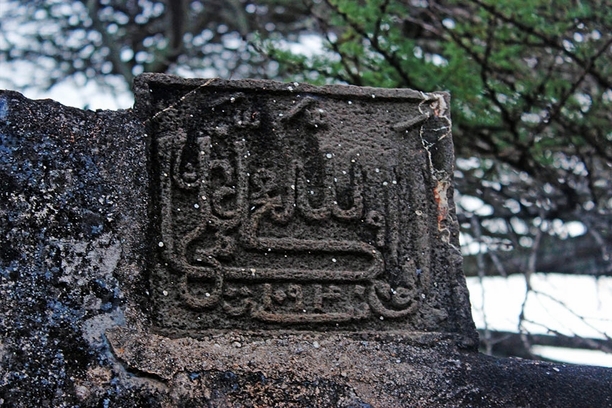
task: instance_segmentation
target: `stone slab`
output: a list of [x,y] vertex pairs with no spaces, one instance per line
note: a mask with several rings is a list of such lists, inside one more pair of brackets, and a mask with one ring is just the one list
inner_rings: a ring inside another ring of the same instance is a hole
[[165,333],[193,335],[212,328],[340,330],[397,330],[453,332],[474,335],[461,265],[452,189],[453,152],[448,94],[339,86],[318,87],[262,81],[189,80],[145,74],[137,80],[137,110],[146,123],[151,140],[155,221],[152,247],[158,256],[150,275],[155,324]]

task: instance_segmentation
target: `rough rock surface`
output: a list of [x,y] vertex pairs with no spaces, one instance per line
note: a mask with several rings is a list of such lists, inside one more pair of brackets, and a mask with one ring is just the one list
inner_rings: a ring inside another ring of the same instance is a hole
[[[470,340],[473,326],[459,315],[448,320],[465,326],[447,326],[443,332],[406,331],[398,327],[350,327],[353,331],[255,327],[197,328],[196,336],[188,336],[178,328],[173,334],[160,330],[155,297],[154,263],[160,256],[155,247],[159,235],[158,204],[154,182],[160,168],[148,160],[151,142],[146,106],[137,106],[137,111],[82,111],[47,100],[33,102],[14,92],[0,92],[0,353],[0,405],[10,407],[242,407],[278,407],[523,406],[612,406],[612,369],[490,358],[476,353]],[[161,81],[178,81],[161,77],[152,78]],[[465,302],[456,296],[452,302]]]

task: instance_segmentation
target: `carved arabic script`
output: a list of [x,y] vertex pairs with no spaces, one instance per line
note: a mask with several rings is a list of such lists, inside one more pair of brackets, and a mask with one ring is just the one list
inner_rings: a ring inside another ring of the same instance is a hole
[[375,172],[356,150],[322,149],[316,136],[317,132],[328,131],[326,113],[313,98],[305,98],[285,113],[273,119],[244,102],[244,95],[237,93],[221,99],[210,108],[225,114],[224,106],[233,105],[231,119],[218,120],[215,125],[202,128],[186,125],[160,135],[157,140],[157,161],[159,165],[160,227],[159,245],[165,267],[178,279],[180,301],[189,309],[199,311],[217,310],[231,317],[247,317],[266,322],[287,323],[342,322],[372,318],[399,318],[414,313],[419,304],[420,290],[416,284],[392,285],[385,280],[385,253],[394,254],[398,231],[392,231],[394,218],[381,203],[367,202],[364,191],[367,187],[367,172]]

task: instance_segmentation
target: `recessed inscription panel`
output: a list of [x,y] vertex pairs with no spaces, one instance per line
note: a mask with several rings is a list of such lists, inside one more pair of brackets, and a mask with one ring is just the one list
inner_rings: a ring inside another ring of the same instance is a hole
[[153,205],[155,262],[151,265],[150,282],[155,325],[162,330],[195,333],[201,330],[223,328],[368,329],[453,330],[454,288],[460,267],[450,181],[452,153],[448,115],[444,95],[411,91],[340,87],[319,88],[262,81],[178,80],[155,81],[145,78],[147,118],[152,141]]

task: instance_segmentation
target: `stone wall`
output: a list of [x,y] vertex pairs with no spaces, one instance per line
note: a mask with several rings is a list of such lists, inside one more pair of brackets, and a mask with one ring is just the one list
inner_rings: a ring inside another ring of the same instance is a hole
[[0,93],[0,405],[15,407],[178,407],[209,406],[213,407],[592,406],[612,406],[612,370],[509,359],[494,359],[478,354],[459,254],[452,196],[452,145],[447,95],[412,91],[341,87],[314,88],[306,85],[253,81],[188,80],[148,74],[137,79],[135,110],[85,112],[47,100],[34,102],[12,91]]

